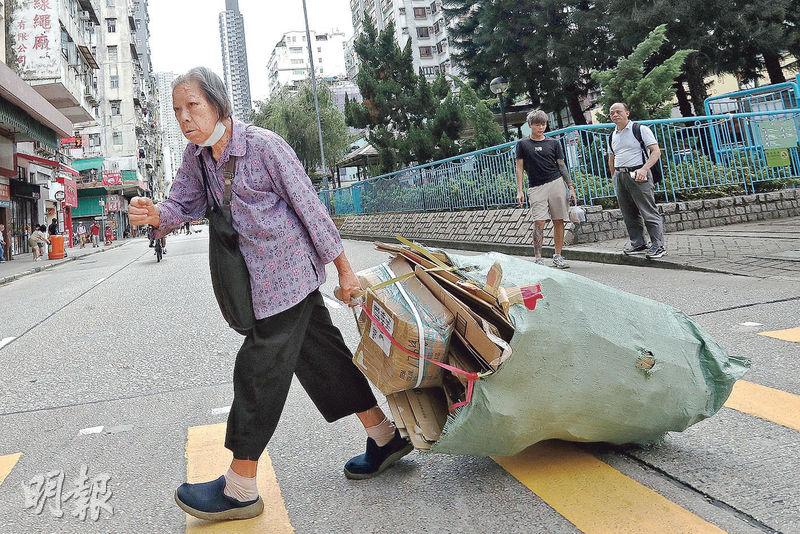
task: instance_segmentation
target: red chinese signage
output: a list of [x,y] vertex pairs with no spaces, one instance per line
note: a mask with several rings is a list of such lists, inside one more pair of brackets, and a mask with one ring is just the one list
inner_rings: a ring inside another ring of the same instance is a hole
[[74,208],[78,206],[78,200],[77,185],[75,181],[69,178],[61,177],[57,179],[59,183],[63,184],[65,194],[64,205],[68,207]]
[[9,201],[10,201],[11,196],[10,195],[10,187],[8,184],[4,184],[0,183],[0,201],[4,200]]
[[105,186],[118,186],[122,185],[122,174],[118,171],[103,171],[103,175],[102,184]]

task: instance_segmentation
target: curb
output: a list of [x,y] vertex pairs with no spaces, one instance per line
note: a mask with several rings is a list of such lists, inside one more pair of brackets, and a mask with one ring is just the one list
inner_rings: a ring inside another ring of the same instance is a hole
[[6,276],[0,279],[0,286],[7,284],[26,276],[49,270],[73,261],[77,261],[81,259],[92,255],[109,251],[126,245],[128,242],[118,244],[96,251],[84,254],[80,256],[71,256],[43,266],[37,266],[17,274]]
[[[733,274],[728,271],[719,270],[668,260],[649,260],[645,257],[629,256],[623,254],[601,250],[584,248],[565,248],[563,252],[566,259],[607,264],[702,272]],[[511,255],[533,257],[532,245],[514,245],[477,242],[449,241],[430,239],[421,239],[420,242],[430,246],[446,249],[456,249],[479,252],[498,252]],[[394,237],[385,236],[381,237],[346,234],[341,234],[343,239],[363,241],[384,241],[394,243],[399,243]],[[543,246],[543,252],[551,255],[554,251],[553,247]]]

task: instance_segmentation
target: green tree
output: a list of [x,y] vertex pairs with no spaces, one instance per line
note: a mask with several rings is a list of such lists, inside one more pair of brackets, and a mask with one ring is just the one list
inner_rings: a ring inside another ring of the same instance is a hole
[[461,152],[468,152],[496,145],[502,143],[504,139],[503,133],[493,114],[472,88],[461,80],[456,80],[459,90],[458,98],[460,107],[464,116],[464,127],[462,134]]
[[[257,102],[252,123],[258,126],[269,129],[282,136],[293,149],[306,170],[313,178],[321,162],[319,146],[319,137],[312,91],[310,83],[302,83],[297,91],[281,90],[267,101]],[[318,84],[318,91],[326,165],[329,172],[346,152],[351,142],[351,136],[347,128],[344,115],[337,107],[326,84]]]
[[502,75],[510,81],[510,95],[527,95],[533,104],[548,111],[557,112],[567,106],[577,124],[585,123],[581,99],[595,86],[589,72],[593,69],[610,67],[614,51],[614,42],[610,38],[605,19],[607,2],[596,2],[584,0],[488,0],[480,3],[469,0],[444,0],[443,6],[449,18],[458,22],[453,26],[451,38],[454,45],[456,59],[474,84],[484,92],[493,77]]
[[674,83],[681,73],[682,68],[688,56],[694,52],[693,50],[679,50],[659,65],[645,73],[647,61],[659,50],[666,41],[666,25],[660,25],[653,30],[644,41],[639,44],[630,55],[620,60],[616,67],[603,71],[596,71],[591,76],[600,84],[602,94],[600,100],[601,109],[606,110],[615,102],[626,102],[633,116],[640,120],[647,119],[669,117],[672,106],[671,101],[674,89]]
[[347,101],[346,116],[348,125],[367,129],[367,139],[378,152],[379,166],[382,172],[389,172],[414,162],[422,163],[455,155],[459,150],[458,138],[463,125],[462,113],[445,79],[440,75],[431,85],[425,77],[414,72],[410,41],[403,50],[397,45],[393,24],[378,33],[368,16],[364,22],[364,32],[355,40],[355,50],[359,57],[360,65],[357,81],[363,99],[362,103]]

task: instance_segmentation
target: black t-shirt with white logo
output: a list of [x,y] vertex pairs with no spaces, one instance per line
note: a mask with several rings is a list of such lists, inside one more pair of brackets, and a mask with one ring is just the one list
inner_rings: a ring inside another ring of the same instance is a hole
[[536,187],[550,182],[561,177],[557,161],[565,159],[561,145],[557,140],[546,138],[536,142],[529,137],[516,142],[516,160],[523,159],[524,168],[528,176],[529,187]]

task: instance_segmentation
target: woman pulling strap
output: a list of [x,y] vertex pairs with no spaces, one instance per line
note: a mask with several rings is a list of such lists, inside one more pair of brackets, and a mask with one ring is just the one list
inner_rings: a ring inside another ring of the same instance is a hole
[[[294,374],[328,422],[356,413],[368,433],[366,452],[348,461],[343,469],[348,478],[363,479],[375,476],[412,450],[411,444],[401,436],[379,407],[365,378],[352,362],[352,355],[326,309],[319,288],[325,280],[325,264],[333,262],[338,270],[343,302],[350,303],[352,293],[359,289],[359,282],[350,265],[337,230],[293,150],[277,134],[231,118],[231,106],[222,80],[207,68],[198,67],[173,82],[173,105],[178,123],[189,142],[168,199],[155,206],[149,198],[132,198],[128,211],[131,225],[153,225],[161,236],[187,222],[204,217],[211,202],[223,203],[223,170],[231,157],[236,158],[230,201],[232,220],[249,275],[255,322],[238,353],[234,368],[234,397],[227,423],[225,446],[234,453],[229,471],[214,481],[196,484],[182,484],[175,493],[176,502],[185,512],[202,519],[215,520],[252,518],[264,511],[256,486],[257,462],[276,428]],[[201,164],[205,168],[211,201],[206,193]]]

